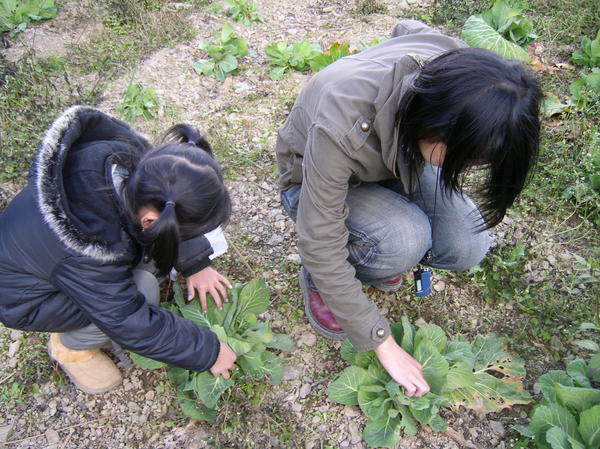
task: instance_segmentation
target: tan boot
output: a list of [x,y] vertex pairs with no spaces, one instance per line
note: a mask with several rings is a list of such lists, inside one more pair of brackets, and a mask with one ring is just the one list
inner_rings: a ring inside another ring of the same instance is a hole
[[78,388],[83,391],[90,394],[98,394],[103,393],[111,389],[120,384],[122,380],[122,376],[118,368],[108,356],[99,349],[85,350],[73,350],[66,347],[60,342],[60,333],[52,333],[48,345],[48,351],[51,359],[55,360]]

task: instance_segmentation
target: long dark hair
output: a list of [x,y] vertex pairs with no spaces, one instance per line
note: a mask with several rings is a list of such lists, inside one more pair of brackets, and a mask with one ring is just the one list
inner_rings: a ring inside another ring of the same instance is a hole
[[484,221],[480,228],[485,229],[491,228],[500,222],[523,188],[536,161],[538,152],[540,127],[539,118],[540,89],[536,80],[519,62],[505,59],[488,50],[476,48],[463,48],[447,52],[427,62],[404,98],[397,117],[400,151],[403,151],[413,174],[423,162],[419,149],[419,140],[440,141],[447,146],[440,176],[444,189],[460,192],[464,172],[474,165],[486,164],[487,176],[478,192],[480,210]]
[[[231,214],[231,202],[218,164],[212,156],[212,150],[206,139],[193,128],[187,125],[179,124],[168,130],[163,138],[163,144],[147,151],[134,163],[134,167],[124,185],[125,209],[131,220],[133,233],[138,241],[145,247],[149,255],[155,262],[161,275],[166,275],[177,262],[179,242],[195,237],[212,230],[228,221]],[[141,207],[152,207],[160,214],[158,219],[143,231],[136,216]]]

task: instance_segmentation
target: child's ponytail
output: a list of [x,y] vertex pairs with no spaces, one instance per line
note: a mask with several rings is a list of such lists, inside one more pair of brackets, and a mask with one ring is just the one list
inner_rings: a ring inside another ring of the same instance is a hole
[[[224,184],[220,168],[213,157],[210,146],[204,137],[193,128],[187,125],[175,125],[165,135],[163,139],[164,145],[152,149],[143,155],[132,171],[124,187],[125,206],[132,223],[133,234],[156,264],[162,276],[167,274],[177,261],[179,242],[206,233],[228,222],[231,212],[231,203],[228,192]],[[157,212],[159,217],[143,231],[137,215],[142,208],[150,208]]]

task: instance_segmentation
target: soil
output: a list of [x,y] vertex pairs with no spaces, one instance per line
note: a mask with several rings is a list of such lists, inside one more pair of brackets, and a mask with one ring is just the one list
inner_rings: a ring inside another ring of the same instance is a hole
[[[132,72],[114,82],[105,93],[99,108],[113,114],[125,88],[132,80],[154,86],[162,104],[157,121],[138,121],[133,126],[154,138],[175,121],[187,122],[204,130],[218,152],[222,151],[235,211],[227,232],[233,246],[217,263],[231,280],[244,281],[263,275],[272,290],[272,306],[267,315],[276,331],[288,333],[296,340],[296,350],[281,354],[287,365],[282,385],[248,393],[238,389],[222,402],[216,423],[189,421],[172,406],[172,390],[162,372],[132,368],[121,386],[108,393],[94,397],[78,391],[52,364],[45,353],[46,335],[13,331],[0,327],[0,352],[7,355],[0,360],[0,383],[8,385],[28,378],[25,389],[36,393],[24,395],[21,403],[0,415],[0,443],[12,448],[307,448],[364,448],[360,435],[365,420],[357,407],[337,405],[327,400],[326,388],[333,376],[345,366],[338,354],[339,343],[327,341],[316,335],[304,318],[296,277],[299,267],[294,227],[281,208],[275,181],[276,166],[274,148],[277,127],[282,123],[296,95],[311,75],[293,73],[276,82],[269,79],[264,47],[278,40],[318,42],[324,48],[336,41],[365,42],[388,34],[406,8],[419,6],[419,0],[379,1],[387,6],[386,14],[356,15],[354,1],[290,0],[260,0],[259,14],[265,21],[247,26],[233,23],[234,31],[245,38],[252,50],[239,74],[222,82],[195,74],[191,64],[204,55],[197,49],[199,41],[211,39],[211,30],[226,21],[221,13],[200,12],[192,19],[200,32],[194,40],[150,55]],[[408,286],[395,294],[382,294],[369,287],[365,290],[390,318],[399,319],[404,311],[466,336],[493,332],[506,336],[525,323],[510,308],[486,303],[456,275],[444,272],[434,275],[434,294],[417,303]],[[422,427],[416,436],[403,438],[396,448],[509,448],[510,426],[519,420],[523,412],[515,409],[482,418],[466,410],[443,411],[450,431],[438,434]],[[495,230],[498,239],[526,242],[538,260],[547,262],[529,274],[542,277],[549,272],[563,269],[561,264],[572,256],[560,236],[548,235],[554,224],[552,216],[543,224],[512,215]],[[66,5],[57,18],[23,33],[6,52],[8,59],[31,47],[42,56],[63,54],[64,44],[82,38],[99,23],[77,21],[74,1]],[[527,369],[552,365],[553,360],[543,348],[532,347]],[[4,186],[0,193],[2,203],[17,191],[13,186]],[[38,376],[37,386],[31,384],[32,372]],[[528,376],[527,386],[532,392],[532,382]]]

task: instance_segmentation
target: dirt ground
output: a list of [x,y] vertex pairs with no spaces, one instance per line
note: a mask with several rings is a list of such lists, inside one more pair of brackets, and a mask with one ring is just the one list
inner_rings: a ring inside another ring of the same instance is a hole
[[[133,125],[153,138],[176,119],[203,128],[218,150],[225,141],[229,148],[228,162],[236,169],[230,171],[228,183],[234,203],[234,215],[226,233],[234,244],[218,263],[233,281],[246,281],[256,276],[265,277],[272,292],[272,306],[267,315],[276,331],[289,333],[297,343],[294,352],[281,354],[287,365],[282,385],[264,389],[257,395],[237,391],[231,401],[223,401],[217,423],[189,422],[172,405],[173,392],[165,381],[163,371],[152,372],[133,367],[122,385],[106,395],[92,396],[79,392],[52,366],[45,353],[45,335],[25,334],[0,327],[0,358],[0,382],[18,378],[15,367],[25,365],[45,379],[36,394],[28,395],[20,405],[0,414],[0,444],[12,448],[264,448],[364,448],[360,435],[365,420],[357,407],[336,405],[327,400],[326,389],[331,378],[345,366],[338,354],[339,343],[328,342],[315,334],[304,318],[296,278],[299,260],[293,224],[282,211],[275,183],[274,147],[276,132],[300,89],[310,76],[293,72],[277,83],[268,78],[264,46],[280,40],[291,42],[301,39],[320,43],[323,49],[335,41],[364,42],[389,34],[406,7],[418,5],[419,0],[387,1],[388,13],[359,16],[353,13],[354,2],[311,0],[259,0],[259,14],[265,21],[248,26],[232,23],[236,33],[245,38],[251,51],[240,74],[222,82],[195,74],[191,65],[203,55],[197,48],[199,41],[211,38],[211,28],[219,28],[226,18],[221,14],[204,12],[193,17],[199,32],[195,40],[153,53],[134,70],[113,83],[106,91],[100,108],[112,114],[127,84],[136,80],[155,87],[161,102],[160,118],[155,122],[138,121]],[[465,330],[473,335],[493,331],[506,336],[515,325],[509,308],[489,307],[454,275],[443,273],[434,277],[434,295],[417,303],[407,289],[387,296],[372,289],[365,290],[391,318],[400,318],[403,309],[417,310],[419,316],[452,331]],[[403,438],[397,448],[507,448],[511,425],[523,417],[520,409],[480,418],[464,410],[443,412],[450,429],[447,433],[434,433],[423,427],[416,436]],[[33,46],[43,55],[62,54],[64,43],[86,38],[84,33],[98,25],[91,22],[69,22],[78,15],[67,7],[58,18],[24,32],[5,55],[14,59],[24,47]],[[543,230],[551,227],[512,216],[495,231],[499,239],[524,240],[537,248],[537,257],[545,261],[548,254],[562,254],[566,260],[571,256],[558,239],[544,238]],[[548,365],[552,361],[539,350],[535,364]],[[561,257],[549,263],[561,264]]]

